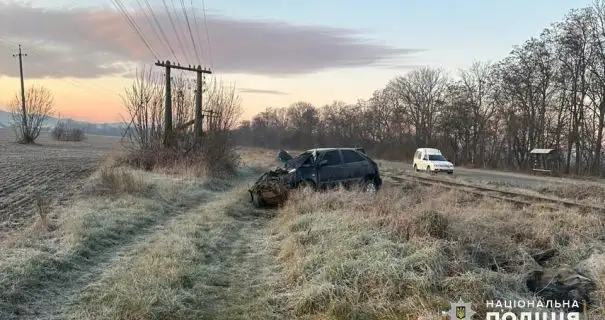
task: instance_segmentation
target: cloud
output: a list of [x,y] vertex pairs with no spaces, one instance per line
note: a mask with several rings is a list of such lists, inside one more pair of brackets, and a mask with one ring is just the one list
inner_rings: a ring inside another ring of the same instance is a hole
[[[399,48],[370,41],[356,30],[316,26],[299,26],[277,21],[247,20],[237,20],[217,15],[207,16],[210,45],[210,51],[200,10],[188,8],[188,16],[200,58],[205,66],[212,66],[214,73],[237,73],[287,76],[314,72],[326,69],[368,66],[376,64],[396,64],[401,57],[423,50]],[[60,77],[69,76],[87,78],[118,74],[132,76],[132,66],[142,63],[151,64],[156,61],[148,48],[119,11],[102,8],[47,9],[0,1],[0,56],[9,57],[17,51],[16,42],[22,43],[28,55],[23,63],[28,77]],[[154,7],[154,16],[144,5],[136,14],[130,14],[160,59],[174,60],[171,51],[163,39],[162,32],[169,38],[170,45],[183,65],[199,64],[182,11],[169,15],[163,7]],[[18,65],[15,59],[0,59],[0,74],[18,77]],[[181,42],[177,41],[170,17],[180,32]],[[156,18],[162,28],[157,29]]]
[[238,89],[239,92],[246,93],[268,94],[279,95],[288,95],[290,94],[285,92],[274,90],[266,90],[260,89],[246,88],[245,88]]

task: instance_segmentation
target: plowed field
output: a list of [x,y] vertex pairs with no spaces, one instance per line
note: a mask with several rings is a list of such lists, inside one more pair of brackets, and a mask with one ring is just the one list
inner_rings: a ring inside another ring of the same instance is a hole
[[12,131],[5,129],[0,129],[0,233],[19,226],[36,214],[36,193],[53,204],[62,203],[70,199],[83,182],[99,165],[105,155],[119,147],[119,139],[114,137],[90,136],[84,142],[63,142],[53,141],[45,131],[41,134],[36,145],[21,145],[13,142],[14,138]]

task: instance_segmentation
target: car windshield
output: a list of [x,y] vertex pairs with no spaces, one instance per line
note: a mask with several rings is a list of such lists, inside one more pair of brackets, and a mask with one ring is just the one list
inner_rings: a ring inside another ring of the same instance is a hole
[[432,161],[447,161],[447,159],[442,155],[432,154],[430,155],[429,156],[429,160]]
[[311,152],[304,152],[299,155],[288,161],[285,165],[286,169],[298,168],[299,167],[303,165],[307,165],[311,164]]

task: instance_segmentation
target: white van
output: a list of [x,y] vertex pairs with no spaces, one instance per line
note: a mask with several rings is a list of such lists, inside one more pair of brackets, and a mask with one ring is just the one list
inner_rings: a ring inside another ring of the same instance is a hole
[[442,154],[440,150],[432,148],[420,148],[415,151],[413,162],[413,167],[415,171],[438,172],[446,172],[449,174],[453,174],[454,169],[454,165],[445,158]]

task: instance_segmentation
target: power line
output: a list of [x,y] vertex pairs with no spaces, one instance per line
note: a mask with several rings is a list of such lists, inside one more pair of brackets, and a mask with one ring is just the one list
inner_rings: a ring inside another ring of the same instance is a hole
[[121,2],[120,0],[112,0],[112,3],[113,1],[115,7],[123,14],[131,26],[135,31],[140,38],[152,54],[156,60],[159,60],[157,53],[155,51],[149,43],[145,37],[136,23],[130,16],[124,6]]
[[212,58],[212,55],[210,43],[210,39],[208,27],[207,22],[206,9],[205,2],[206,1],[202,0],[202,6],[204,18],[204,24],[206,31],[206,35],[208,50],[209,60],[211,67],[211,69],[214,69]]
[[166,43],[162,41],[162,39],[160,35],[156,29],[148,12],[143,6],[140,0],[136,0],[137,3],[139,7],[143,13],[147,21],[155,35],[160,41],[161,42],[163,42],[164,46],[168,46],[167,45]]
[[168,38],[164,32],[164,31],[153,9],[148,0],[143,0],[146,4],[152,15],[152,16],[156,23],[164,40],[168,46],[169,49],[172,54],[174,59],[177,60],[178,58],[169,41]]
[[[181,51],[185,57],[187,59],[186,55],[183,49],[183,45],[179,36],[179,35],[178,31],[176,27],[173,19],[167,4],[166,1],[167,0],[162,0],[168,16],[176,36],[178,42],[181,49]],[[176,58],[178,63],[180,64],[180,62],[178,58]],[[159,60],[161,59],[157,59],[155,60]]]
[[192,30],[188,17],[184,0],[180,0],[182,5],[183,13],[185,16],[186,21],[191,40],[193,45],[194,51],[198,61],[197,60],[198,64],[201,63],[200,55],[199,55],[196,44],[194,38]]
[[[199,42],[200,33],[200,29],[197,17],[196,10],[194,5],[193,0],[190,0],[190,5],[191,5],[194,22],[194,24],[196,28],[196,32],[195,39],[198,39]],[[204,52],[203,47],[204,46],[200,45],[200,53],[201,57],[200,62],[201,64],[201,59],[205,58],[204,57]]]
[[[176,23],[178,27],[177,37],[180,41],[181,37],[185,37],[184,32],[184,28],[182,24],[182,21],[179,16],[178,11],[175,4],[175,0],[169,0],[171,1],[172,9],[173,14],[174,12]],[[183,53],[187,62],[191,61],[190,57],[189,56],[189,52],[185,46],[181,44]],[[184,39],[182,43],[187,43]]]

